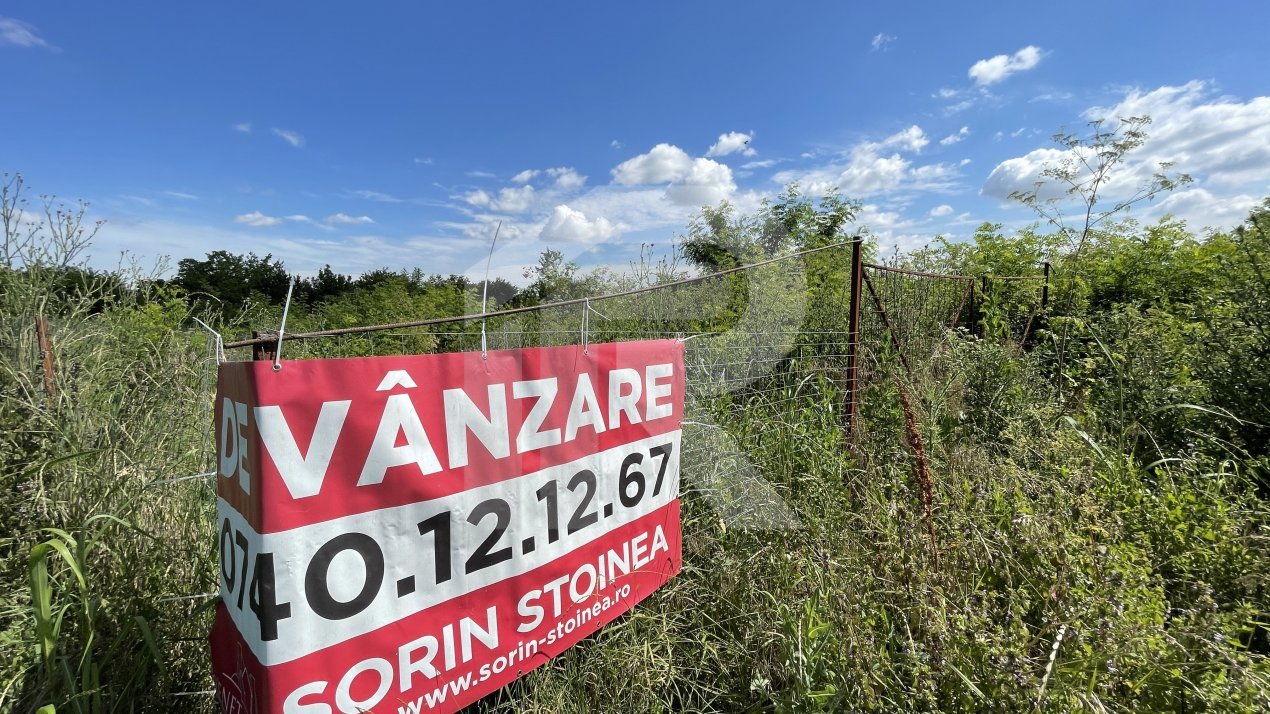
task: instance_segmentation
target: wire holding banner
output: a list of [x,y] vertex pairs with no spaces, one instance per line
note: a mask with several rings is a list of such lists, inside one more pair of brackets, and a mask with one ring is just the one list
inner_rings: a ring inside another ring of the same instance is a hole
[[293,291],[296,283],[296,277],[293,275],[289,284],[277,337],[277,344],[275,349],[273,365],[273,372],[281,371],[281,363],[280,365],[282,344],[284,337],[286,323],[292,298]]
[[[485,271],[482,293],[482,299],[481,312],[483,317],[487,312],[489,279],[489,275],[493,252],[494,252],[502,221],[500,220],[497,225],[491,244]],[[481,325],[481,348],[482,360],[487,359],[487,352],[486,321],[482,318]]]

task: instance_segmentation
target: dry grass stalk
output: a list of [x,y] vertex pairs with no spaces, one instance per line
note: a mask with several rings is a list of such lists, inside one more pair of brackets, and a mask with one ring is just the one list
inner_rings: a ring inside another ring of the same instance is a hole
[[923,516],[930,543],[931,551],[937,567],[939,556],[933,520],[933,483],[928,460],[909,394],[902,381],[896,377],[896,383],[904,416],[906,439],[916,458],[915,474],[919,487],[922,504]]

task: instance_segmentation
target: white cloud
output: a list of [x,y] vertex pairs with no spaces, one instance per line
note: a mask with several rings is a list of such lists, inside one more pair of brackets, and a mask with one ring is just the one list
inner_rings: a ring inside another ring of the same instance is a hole
[[903,251],[912,250],[928,243],[932,237],[924,232],[918,223],[904,217],[903,211],[874,204],[863,204],[856,218],[856,224],[862,232],[866,232],[877,240],[880,249],[885,252],[897,249]]
[[152,199],[140,196],[126,194],[121,196],[122,198],[150,208],[153,208],[157,206],[157,202]]
[[511,212],[513,213],[527,210],[532,203],[535,191],[532,186],[526,185],[519,188],[504,188],[500,190],[497,198],[491,202],[490,207],[497,211]]
[[305,144],[305,140],[303,136],[294,131],[277,128],[271,128],[272,133],[284,140],[294,148],[303,148]]
[[663,143],[655,146],[647,153],[631,158],[612,169],[613,183],[620,185],[668,184],[665,195],[674,204],[698,206],[716,203],[729,197],[736,189],[731,169],[727,166],[708,158],[693,158],[678,147]]
[[413,160],[416,165],[433,165],[434,161],[431,157],[415,157]]
[[976,101],[972,98],[968,98],[961,101],[946,106],[943,110],[944,116],[951,116],[966,110],[973,106]]
[[[1040,173],[1047,166],[1056,165],[1067,156],[1067,152],[1054,148],[1042,148],[1034,150],[1023,156],[1011,158],[1001,162],[992,170],[981,191],[985,195],[1005,200],[1015,191],[1030,191],[1040,180]],[[1063,195],[1063,187],[1052,186],[1050,191],[1040,196],[1044,199],[1057,198]],[[1000,138],[1004,135],[999,131],[996,138]]]
[[707,157],[720,157],[739,152],[744,156],[752,156],[756,154],[755,150],[749,145],[753,138],[752,134],[737,132],[729,132],[719,136],[717,142],[710,147],[706,154]]
[[691,170],[692,158],[679,147],[664,143],[659,143],[648,152],[624,161],[612,170],[613,182],[622,185],[635,185],[664,183],[679,180]]
[[542,175],[555,179],[550,187],[562,191],[572,191],[580,188],[585,184],[587,177],[580,174],[573,167],[554,167],[543,170],[527,169],[522,171],[512,177],[511,182],[519,184],[527,184]]
[[[548,246],[563,251],[568,259],[595,251],[598,245],[609,244],[612,254],[625,259],[631,247],[615,239],[633,232],[656,242],[683,226],[702,205],[730,199],[740,212],[754,212],[760,204],[763,195],[752,191],[738,193],[730,167],[706,157],[696,158],[669,144],[660,144],[612,169],[613,182],[587,189],[586,178],[570,166],[528,170],[525,183],[504,188],[471,189],[460,197],[466,219],[437,223],[438,228],[454,231],[487,250],[497,222],[503,222],[490,273],[519,280],[523,266],[532,265],[540,252]],[[484,257],[470,269],[478,276],[484,273]]]
[[358,225],[373,224],[374,220],[365,215],[357,216],[352,216],[341,212],[323,218],[323,222],[329,225]]
[[464,197],[465,201],[471,205],[507,213],[518,213],[526,211],[532,205],[535,194],[534,188],[528,184],[517,188],[504,187],[494,196],[483,190],[472,191]]
[[625,146],[617,139],[613,139],[610,143],[611,148],[620,149]]
[[184,192],[168,190],[170,191],[163,191],[163,194],[170,197],[185,200],[197,200],[198,196]]
[[1042,57],[1042,51],[1039,47],[1029,45],[1010,55],[1001,54],[976,62],[968,71],[968,76],[981,86],[987,86],[1004,80],[1015,73],[1032,69],[1038,65]]
[[1036,96],[1029,100],[1029,103],[1046,102],[1064,102],[1070,100],[1073,96],[1070,92],[1062,91],[1051,91]]
[[691,167],[686,176],[667,187],[667,197],[677,204],[694,206],[713,205],[727,198],[736,188],[730,167],[706,158],[693,159]]
[[970,132],[967,126],[962,126],[959,131],[949,135],[940,140],[940,145],[947,146],[957,143],[969,135]]
[[[683,205],[672,200],[670,187],[666,185],[627,186],[608,184],[591,188],[570,198],[565,205],[569,211],[557,210],[556,206],[565,204],[547,190],[540,191],[535,197],[535,206],[542,206],[541,213],[535,209],[512,216],[487,212],[473,214],[468,221],[440,225],[488,248],[497,220],[504,222],[495,253],[492,273],[520,281],[519,266],[532,265],[538,254],[548,246],[563,251],[569,259],[594,251],[599,243],[582,242],[603,240],[617,256],[631,247],[617,240],[622,236],[638,233],[656,243],[682,227],[698,209],[699,205]],[[757,210],[762,196],[754,191],[728,195],[739,212],[750,213]],[[484,257],[469,273],[479,277],[484,272]]]
[[174,257],[201,256],[213,250],[224,250],[238,254],[253,252],[259,255],[268,253],[283,261],[289,272],[312,275],[328,262],[340,273],[356,274],[386,266],[420,266],[420,256],[427,256],[427,269],[445,274],[460,272],[473,262],[473,257],[488,249],[488,234],[480,242],[463,237],[433,235],[410,235],[394,237],[367,235],[314,234],[309,227],[287,224],[267,232],[157,219],[138,219],[106,214],[107,221],[91,246],[90,265],[108,269],[116,266],[122,251],[149,262],[165,255]]
[[[1104,195],[1108,199],[1129,197],[1158,170],[1160,162],[1172,162],[1172,171],[1191,174],[1197,184],[1156,200],[1157,206],[1136,209],[1147,216],[1161,214],[1165,206],[1196,226],[1231,225],[1254,201],[1249,197],[1270,194],[1270,173],[1264,168],[1270,164],[1270,96],[1259,96],[1246,101],[1224,96],[1214,96],[1205,82],[1194,81],[1182,86],[1165,86],[1149,91],[1130,89],[1121,101],[1111,107],[1093,107],[1083,113],[1086,119],[1106,118],[1110,123],[1121,117],[1150,115],[1154,121],[1144,128],[1149,138],[1112,174]],[[1069,154],[1058,148],[1040,148],[997,164],[982,187],[982,194],[1003,199],[1016,190],[1031,190],[1044,167],[1063,160]],[[1040,197],[1051,198],[1062,196],[1060,187],[1054,187]]]
[[25,210],[18,208],[14,215],[14,219],[18,225],[27,226],[33,228],[43,226],[46,221],[46,217],[42,215],[39,211]]
[[539,237],[541,241],[555,241],[595,245],[606,241],[620,233],[620,229],[602,216],[591,220],[583,213],[564,204],[556,206],[541,230]]
[[580,188],[585,184],[587,177],[580,175],[573,167],[557,167],[547,169],[546,172],[551,177],[555,178],[554,187],[559,190],[566,191],[574,190]]
[[769,168],[780,162],[774,159],[769,159],[767,160],[752,161],[746,163],[741,166],[742,169],[750,169]]
[[5,17],[0,17],[0,45],[8,45],[25,48],[42,48],[55,51],[59,49],[47,42],[33,25],[13,18]]
[[[639,241],[646,239],[656,244],[684,227],[700,206],[682,205],[673,201],[668,185],[620,185],[611,183],[588,189],[564,202],[546,188],[537,194],[535,203],[543,208],[509,217],[491,212],[471,213],[469,220],[437,225],[457,232],[479,247],[472,250],[472,264],[464,272],[479,279],[484,274],[486,255],[496,222],[503,221],[490,272],[491,276],[501,276],[522,283],[522,269],[535,263],[538,255],[546,248],[561,250],[567,259],[576,259],[597,251],[597,245],[606,245],[604,256],[624,267]],[[757,210],[763,195],[756,192],[741,192],[728,197],[740,213],[751,213]],[[593,259],[581,259],[582,264],[593,264]],[[639,235],[639,239],[625,239],[632,234]],[[567,210],[557,210],[562,204]]]
[[245,224],[254,227],[267,227],[279,225],[283,222],[282,218],[266,215],[257,210],[249,213],[236,216],[234,220],[236,223]]
[[364,199],[380,202],[389,203],[401,203],[404,199],[378,191],[361,189],[363,190],[355,190],[350,192],[351,194]]
[[879,141],[863,141],[842,152],[838,157],[822,165],[808,169],[787,170],[776,173],[773,178],[778,183],[785,184],[797,180],[808,193],[821,193],[836,187],[847,196],[860,198],[893,193],[898,191],[949,190],[955,187],[959,174],[955,165],[941,163],[917,165],[902,153],[916,154],[930,142],[923,130],[915,125]]
[[1242,193],[1231,195],[1217,195],[1201,187],[1191,187],[1173,193],[1142,211],[1140,217],[1151,221],[1169,214],[1185,219],[1192,229],[1212,228],[1217,229],[1227,229],[1235,227],[1244,221],[1253,207],[1260,203],[1262,194],[1254,195]]
[[1146,129],[1149,138],[1138,153],[1138,158],[1152,167],[1163,161],[1173,162],[1175,170],[1203,177],[1206,182],[1225,188],[1254,184],[1262,191],[1270,189],[1270,121],[1270,96],[1259,96],[1245,102],[1229,97],[1212,97],[1206,82],[1194,81],[1182,86],[1165,86],[1149,92],[1132,89],[1121,102],[1111,107],[1095,107],[1084,112],[1087,119],[1124,117],[1148,115],[1154,120]]
[[242,122],[236,123],[233,127],[234,131],[241,133],[248,133],[248,134],[252,132],[252,122]]
[[941,217],[951,215],[954,211],[953,207],[947,204],[941,204],[931,209],[930,216],[935,217]]
[[318,222],[306,215],[302,214],[292,214],[284,217],[286,221],[301,223],[328,231],[333,230],[331,226]]
[[971,86],[962,88],[941,88],[932,94],[931,97],[945,103],[941,110],[944,116],[952,116],[960,113],[972,107],[981,102],[1000,103],[1000,99],[984,86]]
[[880,32],[873,37],[871,41],[871,45],[872,51],[876,52],[884,49],[889,44],[895,41],[897,37],[889,34]]
[[919,152],[928,144],[929,140],[922,129],[918,125],[913,125],[908,128],[888,137],[880,145],[885,148],[898,147],[913,152]]

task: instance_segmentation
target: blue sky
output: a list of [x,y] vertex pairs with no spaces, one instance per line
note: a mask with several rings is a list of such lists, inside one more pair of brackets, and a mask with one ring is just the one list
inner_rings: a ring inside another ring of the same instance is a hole
[[918,247],[938,234],[964,238],[983,220],[1025,225],[1031,214],[1003,199],[1013,188],[1028,188],[1042,163],[1058,157],[1048,136],[1097,116],[1152,115],[1151,138],[1113,185],[1126,191],[1158,161],[1170,160],[1197,180],[1185,189],[1133,213],[1146,221],[1170,211],[1195,227],[1232,225],[1270,191],[1270,6],[1263,3],[1063,3],[1061,11],[1027,3],[459,3],[85,3],[12,0],[0,8],[0,66],[6,67],[6,110],[0,113],[0,172],[21,171],[35,191],[91,201],[94,216],[108,221],[95,243],[93,262],[112,266],[123,249],[142,259],[198,257],[213,249],[274,254],[295,271],[311,272],[327,263],[347,274],[383,266],[480,275],[494,223],[504,221],[494,273],[512,279],[547,245],[586,265],[627,263],[645,241],[666,248],[701,204],[727,199],[746,211],[794,180],[813,192],[832,186],[866,203],[860,222],[889,246]]

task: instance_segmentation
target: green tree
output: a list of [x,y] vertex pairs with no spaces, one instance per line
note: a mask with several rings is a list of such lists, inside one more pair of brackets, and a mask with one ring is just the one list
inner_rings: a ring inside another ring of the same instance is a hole
[[[489,308],[493,310],[496,306],[511,302],[521,290],[508,280],[501,278],[496,278],[488,281],[488,292]],[[481,294],[484,287],[484,280],[471,285],[477,295]]]
[[738,216],[733,205],[726,201],[715,207],[705,207],[690,223],[687,236],[680,242],[684,257],[692,264],[707,272],[714,272],[765,259],[788,251],[819,247],[845,240],[847,225],[856,217],[860,206],[858,202],[844,199],[833,189],[816,201],[804,196],[797,183],[790,183],[774,203],[765,199],[759,211],[753,216]]
[[219,249],[208,254],[204,261],[191,258],[179,260],[174,284],[182,288],[193,301],[211,300],[219,303],[227,313],[239,311],[253,298],[271,304],[279,304],[285,300],[290,278],[281,261],[273,259],[271,253],[259,258],[253,253],[238,255]]
[[578,278],[579,268],[577,264],[567,260],[561,251],[548,248],[540,254],[537,264],[525,270],[524,277],[532,281],[520,294],[525,304],[537,304],[587,296],[588,282]]
[[1044,166],[1032,189],[1012,192],[1010,198],[1023,203],[1054,227],[1069,244],[1073,258],[1078,260],[1093,233],[1100,225],[1137,204],[1191,182],[1192,178],[1186,173],[1171,173],[1172,162],[1161,162],[1151,177],[1129,192],[1111,198],[1110,205],[1106,207],[1107,189],[1130,153],[1142,146],[1148,137],[1145,128],[1152,122],[1149,116],[1123,117],[1113,124],[1103,118],[1090,122],[1087,136],[1062,131],[1051,138],[1064,152],[1059,159]]
[[350,276],[337,273],[327,263],[314,277],[301,280],[297,286],[296,290],[298,298],[309,305],[315,305],[323,301],[337,297],[347,292],[353,287],[354,281]]
[[[1070,316],[1076,304],[1079,283],[1083,276],[1082,260],[1087,247],[1102,225],[1137,204],[1191,182],[1191,177],[1184,173],[1171,173],[1172,163],[1160,163],[1148,179],[1130,191],[1108,196],[1107,188],[1119,174],[1130,154],[1144,144],[1148,136],[1145,129],[1151,122],[1150,116],[1120,118],[1115,124],[1100,118],[1089,123],[1090,131],[1086,136],[1063,131],[1052,137],[1063,151],[1059,159],[1044,166],[1031,189],[1011,192],[1010,197],[1033,210],[1045,222],[1054,227],[1067,249],[1061,276],[1063,298],[1059,306],[1061,312]],[[1072,324],[1064,321],[1059,331],[1057,350],[1057,383],[1060,401],[1063,397],[1064,373]]]
[[1209,380],[1215,403],[1237,416],[1240,441],[1256,456],[1262,459],[1262,486],[1270,490],[1270,425],[1270,198],[1254,209],[1244,223],[1227,233],[1214,236],[1203,248],[1210,255],[1219,278],[1199,303],[1199,318],[1206,327],[1206,359],[1197,362],[1196,369]]

